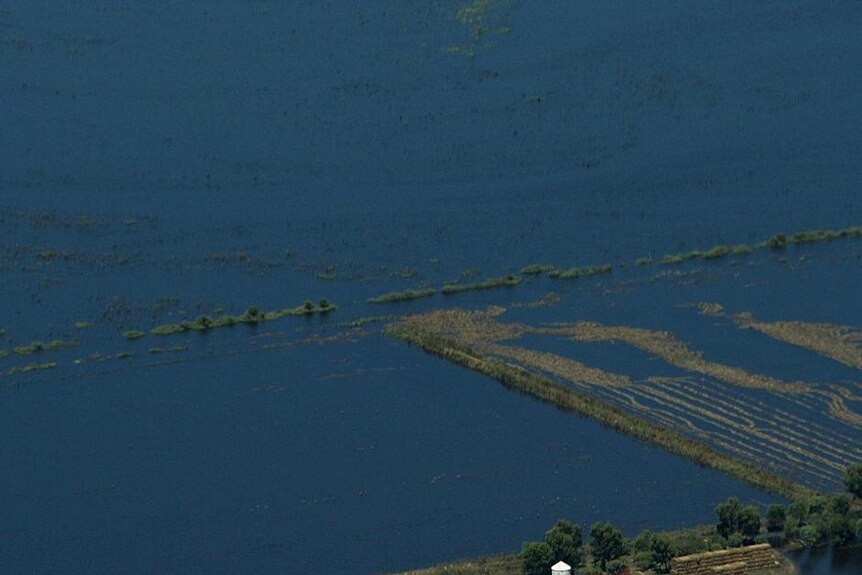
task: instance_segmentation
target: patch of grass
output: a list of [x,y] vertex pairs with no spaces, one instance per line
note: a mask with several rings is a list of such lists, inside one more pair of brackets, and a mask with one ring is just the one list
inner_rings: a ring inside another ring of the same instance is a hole
[[131,330],[123,333],[122,335],[128,340],[134,340],[139,339],[145,336],[146,334],[145,332],[137,330]]
[[390,303],[400,301],[408,301],[431,296],[436,294],[438,290],[432,289],[420,289],[416,290],[407,290],[400,292],[392,292],[379,296],[368,299],[366,303]]
[[532,264],[525,267],[520,270],[520,273],[524,275],[538,275],[552,271],[556,268],[554,266],[546,264]]
[[131,358],[133,354],[130,352],[121,352],[116,355],[117,359],[127,359]]
[[635,261],[635,265],[637,266],[641,266],[650,265],[653,263],[653,259],[650,257],[640,257]]
[[577,267],[566,270],[555,270],[549,273],[548,276],[555,279],[574,279],[585,276],[611,273],[614,268],[610,265],[604,264],[606,265],[584,267],[578,268]]
[[445,295],[449,295],[466,291],[482,290],[491,289],[499,287],[513,287],[518,285],[522,282],[521,278],[510,274],[504,277],[495,278],[491,278],[478,283],[466,284],[453,284],[445,285],[440,291]]
[[88,322],[83,321],[79,321],[74,323],[74,327],[77,329],[86,329],[93,325]]

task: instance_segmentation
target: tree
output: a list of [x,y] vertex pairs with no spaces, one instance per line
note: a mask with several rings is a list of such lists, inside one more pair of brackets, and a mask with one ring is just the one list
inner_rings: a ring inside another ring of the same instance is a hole
[[626,568],[626,564],[622,560],[618,559],[615,559],[607,562],[606,571],[611,575],[619,575],[624,572]]
[[806,525],[801,528],[799,533],[800,539],[804,546],[809,547],[819,547],[827,544],[829,540],[828,526],[824,526],[818,521],[813,523]]
[[634,538],[631,543],[633,551],[640,552],[650,551],[655,536],[651,530],[645,529]]
[[563,561],[576,568],[581,562],[580,548],[582,545],[582,532],[581,527],[564,520],[559,520],[545,535],[545,541],[551,548],[556,559]]
[[829,528],[831,535],[831,541],[835,546],[842,547],[849,545],[853,542],[855,535],[855,525],[851,518],[847,515],[836,515],[830,518]]
[[784,506],[773,504],[768,507],[766,519],[766,527],[769,532],[780,532],[784,530],[784,526],[787,518]]
[[554,554],[550,546],[544,542],[526,542],[523,546],[521,554],[523,575],[547,575],[551,567],[555,562]]
[[652,538],[650,550],[652,558],[652,563],[657,573],[667,573],[670,571],[671,561],[676,554],[675,550],[669,538],[665,536],[656,536]]
[[848,468],[845,474],[844,483],[848,491],[857,497],[862,498],[862,463],[858,463]]
[[794,517],[788,517],[784,524],[784,534],[785,540],[790,540],[795,538],[799,535],[800,523],[798,519]]
[[625,552],[624,540],[621,532],[608,522],[600,522],[592,525],[591,532],[592,546],[594,558],[598,561],[602,569],[605,570],[609,561],[620,558]]
[[715,508],[715,512],[718,518],[718,523],[716,527],[719,534],[726,538],[733,533],[740,531],[739,524],[739,518],[742,510],[742,506],[738,498],[734,497],[730,497],[725,503],[720,504]]
[[754,506],[746,506],[741,509],[739,517],[739,530],[746,539],[751,540],[759,534],[760,530],[760,518],[758,509]]
[[850,497],[845,494],[838,494],[831,497],[828,507],[830,513],[840,516],[845,516],[850,513],[851,503]]

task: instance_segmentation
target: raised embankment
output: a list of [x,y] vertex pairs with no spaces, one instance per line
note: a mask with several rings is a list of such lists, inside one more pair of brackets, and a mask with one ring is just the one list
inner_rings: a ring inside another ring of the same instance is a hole
[[671,575],[746,575],[771,569],[779,566],[780,562],[770,545],[765,543],[751,546],[690,555],[674,558],[671,565]]

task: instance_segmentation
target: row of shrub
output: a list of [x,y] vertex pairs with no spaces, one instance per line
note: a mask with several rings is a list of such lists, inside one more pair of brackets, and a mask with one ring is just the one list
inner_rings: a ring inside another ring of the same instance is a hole
[[[780,250],[792,245],[798,245],[831,241],[838,239],[852,237],[862,237],[862,227],[852,227],[838,230],[816,230],[800,232],[792,235],[777,234],[764,241],[751,245],[746,244],[732,245],[717,245],[704,251],[698,250],[687,252],[665,255],[659,263],[665,264],[677,264],[696,259],[714,260],[733,255],[744,255],[752,253],[757,250],[768,249]],[[650,260],[641,258],[636,263],[640,265],[652,262]]]
[[[850,227],[838,230],[820,230],[804,231],[791,235],[777,234],[764,241],[753,244],[717,245],[705,250],[694,250],[686,252],[667,254],[660,259],[659,263],[667,265],[679,264],[696,259],[715,260],[730,256],[746,255],[762,249],[783,249],[788,246],[830,241],[841,238],[862,237],[862,227]],[[426,288],[392,292],[368,299],[368,303],[388,303],[412,300],[431,296],[438,293],[451,294],[467,291],[488,289],[506,286],[511,287],[521,283],[521,278],[511,274],[504,277],[488,279],[482,282],[466,284],[460,283],[447,284],[441,289]],[[614,267],[609,264],[559,269],[549,264],[535,263],[521,268],[520,274],[524,276],[533,276],[544,274],[553,279],[575,279],[586,276],[611,273]],[[635,266],[651,265],[655,261],[650,257],[640,257],[635,262]]]

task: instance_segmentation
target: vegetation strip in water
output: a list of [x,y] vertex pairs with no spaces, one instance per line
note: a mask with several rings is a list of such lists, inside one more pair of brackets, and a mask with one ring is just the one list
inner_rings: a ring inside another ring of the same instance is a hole
[[[850,227],[845,229],[835,230],[826,229],[805,231],[791,235],[777,234],[764,241],[755,244],[717,245],[705,250],[699,250],[665,255],[661,260],[660,264],[678,264],[695,259],[715,260],[733,255],[746,255],[759,250],[770,249],[780,250],[792,245],[799,245],[832,241],[838,239],[857,237],[862,237],[862,227]],[[652,261],[643,257],[636,261],[638,265],[648,264]]]
[[29,344],[19,346],[14,348],[14,352],[21,356],[27,356],[46,351],[52,351],[72,348],[78,346],[80,342],[74,341],[53,340],[47,343],[44,343],[40,341],[35,341]]
[[428,332],[402,322],[390,328],[392,334],[430,353],[492,377],[507,387],[520,391],[537,399],[551,403],[565,410],[592,418],[612,429],[662,447],[673,453],[684,456],[701,465],[707,466],[789,499],[794,500],[810,496],[813,492],[795,482],[754,465],[719,452],[704,443],[686,437],[680,434],[627,413],[611,405],[574,391],[563,385],[529,372],[520,367],[495,360],[485,356],[466,344]]
[[862,332],[854,330],[849,327],[823,323],[812,323],[797,321],[764,322],[756,320],[750,313],[741,313],[733,316],[734,321],[739,328],[746,329],[752,329],[778,340],[816,352],[848,366],[858,369],[862,369]]
[[613,270],[612,266],[605,264],[606,265],[581,267],[581,268],[574,267],[567,270],[553,270],[548,273],[548,277],[555,279],[576,279],[580,277],[593,275],[606,274],[611,273]]
[[522,278],[510,274],[504,277],[493,278],[487,279],[481,282],[468,284],[449,284],[444,286],[441,291],[444,295],[448,295],[468,291],[484,290],[502,287],[513,287],[518,285],[522,282]]
[[377,304],[382,303],[391,303],[401,301],[408,301],[435,295],[438,291],[434,289],[420,289],[414,290],[410,289],[399,292],[392,292],[368,299],[366,303],[373,303]]
[[555,266],[546,264],[532,264],[521,269],[520,272],[523,275],[539,275],[543,273],[551,272],[555,270]]
[[225,315],[214,317],[203,315],[199,316],[194,322],[184,321],[174,324],[168,324],[157,326],[149,331],[154,335],[168,335],[190,331],[206,331],[217,328],[228,327],[239,324],[255,324],[265,321],[270,321],[292,316],[308,316],[316,314],[326,314],[338,308],[326,299],[322,299],[316,304],[309,300],[298,306],[281,310],[262,312],[256,307],[249,307],[244,314],[239,316]]
[[[708,249],[665,255],[659,262],[663,264],[679,264],[696,259],[715,260],[734,255],[746,255],[762,249],[783,249],[789,246],[832,241],[837,239],[862,237],[862,227],[851,227],[838,230],[816,230],[800,232],[792,235],[776,234],[767,240],[754,244],[716,245]],[[478,283],[466,284],[455,283],[449,284],[438,290],[432,288],[420,289],[411,289],[399,292],[392,292],[367,299],[367,303],[392,303],[400,301],[407,301],[432,296],[439,292],[448,295],[468,291],[489,289],[499,287],[513,287],[522,283],[522,278],[511,274],[504,277],[492,278]],[[546,273],[551,279],[576,279],[582,277],[613,273],[613,266],[607,264],[559,269],[552,265],[535,263],[522,268],[519,273],[524,276],[534,276]],[[655,261],[650,257],[640,257],[635,262],[635,266],[651,265]]]
[[679,368],[711,376],[731,384],[749,388],[798,393],[810,390],[810,386],[801,382],[786,382],[739,368],[705,360],[700,352],[692,350],[668,332],[621,326],[611,327],[592,322],[579,322],[575,327],[577,341],[588,342],[610,342],[621,341],[658,357]]
[[33,364],[29,364],[24,366],[11,368],[7,373],[9,375],[13,375],[17,373],[28,373],[41,370],[52,369],[56,368],[58,364],[55,362],[47,362],[45,363]]

